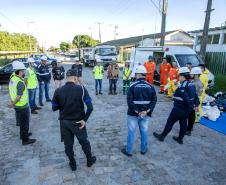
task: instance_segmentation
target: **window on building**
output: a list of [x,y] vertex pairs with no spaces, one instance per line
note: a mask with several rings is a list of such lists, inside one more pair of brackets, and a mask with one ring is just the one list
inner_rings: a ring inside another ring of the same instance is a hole
[[219,44],[220,34],[214,34],[212,40],[212,44]]
[[224,35],[224,39],[223,44],[226,44],[226,32]]
[[213,36],[212,35],[208,35],[208,44],[212,44],[212,40]]
[[202,36],[198,36],[198,44],[201,44],[202,38]]

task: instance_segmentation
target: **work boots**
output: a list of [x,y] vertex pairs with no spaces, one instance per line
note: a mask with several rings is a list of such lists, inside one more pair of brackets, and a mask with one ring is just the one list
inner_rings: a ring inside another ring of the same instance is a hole
[[96,161],[96,157],[94,156],[92,156],[92,157],[88,159],[87,157],[87,167],[91,167]]
[[178,138],[180,137],[173,136],[173,138],[177,143],[182,144],[183,144],[183,139]]
[[27,139],[26,141],[22,141],[22,145],[26,145],[35,143],[36,141],[36,139],[29,139],[31,138]]
[[69,159],[69,165],[72,171],[76,171],[77,168],[75,159],[74,158],[70,158],[72,159]]
[[31,114],[38,114],[38,113],[34,108],[32,111],[31,109]]
[[159,140],[161,142],[163,142],[165,138],[162,134],[159,134],[155,132],[153,134],[155,138]]

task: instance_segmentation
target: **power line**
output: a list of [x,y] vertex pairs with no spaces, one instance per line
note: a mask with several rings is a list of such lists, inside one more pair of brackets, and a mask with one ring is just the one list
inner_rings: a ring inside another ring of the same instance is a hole
[[161,15],[162,11],[162,9],[160,7],[160,0],[159,1],[159,5],[157,7],[157,4],[152,0],[150,0],[150,1],[158,11]]
[[18,28],[22,31],[24,31],[20,26],[14,23],[11,19],[1,12],[0,11],[0,15],[10,22],[11,24]]

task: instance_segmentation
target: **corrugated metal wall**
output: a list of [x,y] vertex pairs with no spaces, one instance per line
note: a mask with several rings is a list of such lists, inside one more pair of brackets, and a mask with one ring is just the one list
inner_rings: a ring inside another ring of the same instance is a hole
[[217,74],[226,75],[226,52],[207,52],[206,55],[205,61],[208,68],[212,73]]

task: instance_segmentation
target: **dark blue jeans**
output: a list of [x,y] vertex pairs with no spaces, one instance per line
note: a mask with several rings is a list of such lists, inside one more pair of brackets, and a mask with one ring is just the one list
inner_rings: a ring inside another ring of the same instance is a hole
[[39,104],[42,104],[43,98],[43,94],[45,90],[45,96],[46,100],[50,100],[49,93],[49,82],[39,82]]
[[29,101],[30,109],[33,110],[37,107],[35,100],[36,100],[36,90],[38,89],[34,88],[36,89],[28,89],[29,99]]
[[110,93],[115,92],[116,92],[117,88],[117,79],[109,79],[109,91]]
[[[96,93],[99,93],[97,92],[101,93],[102,89],[102,79],[95,79],[95,85]],[[99,87],[99,92],[98,89],[98,85]]]

